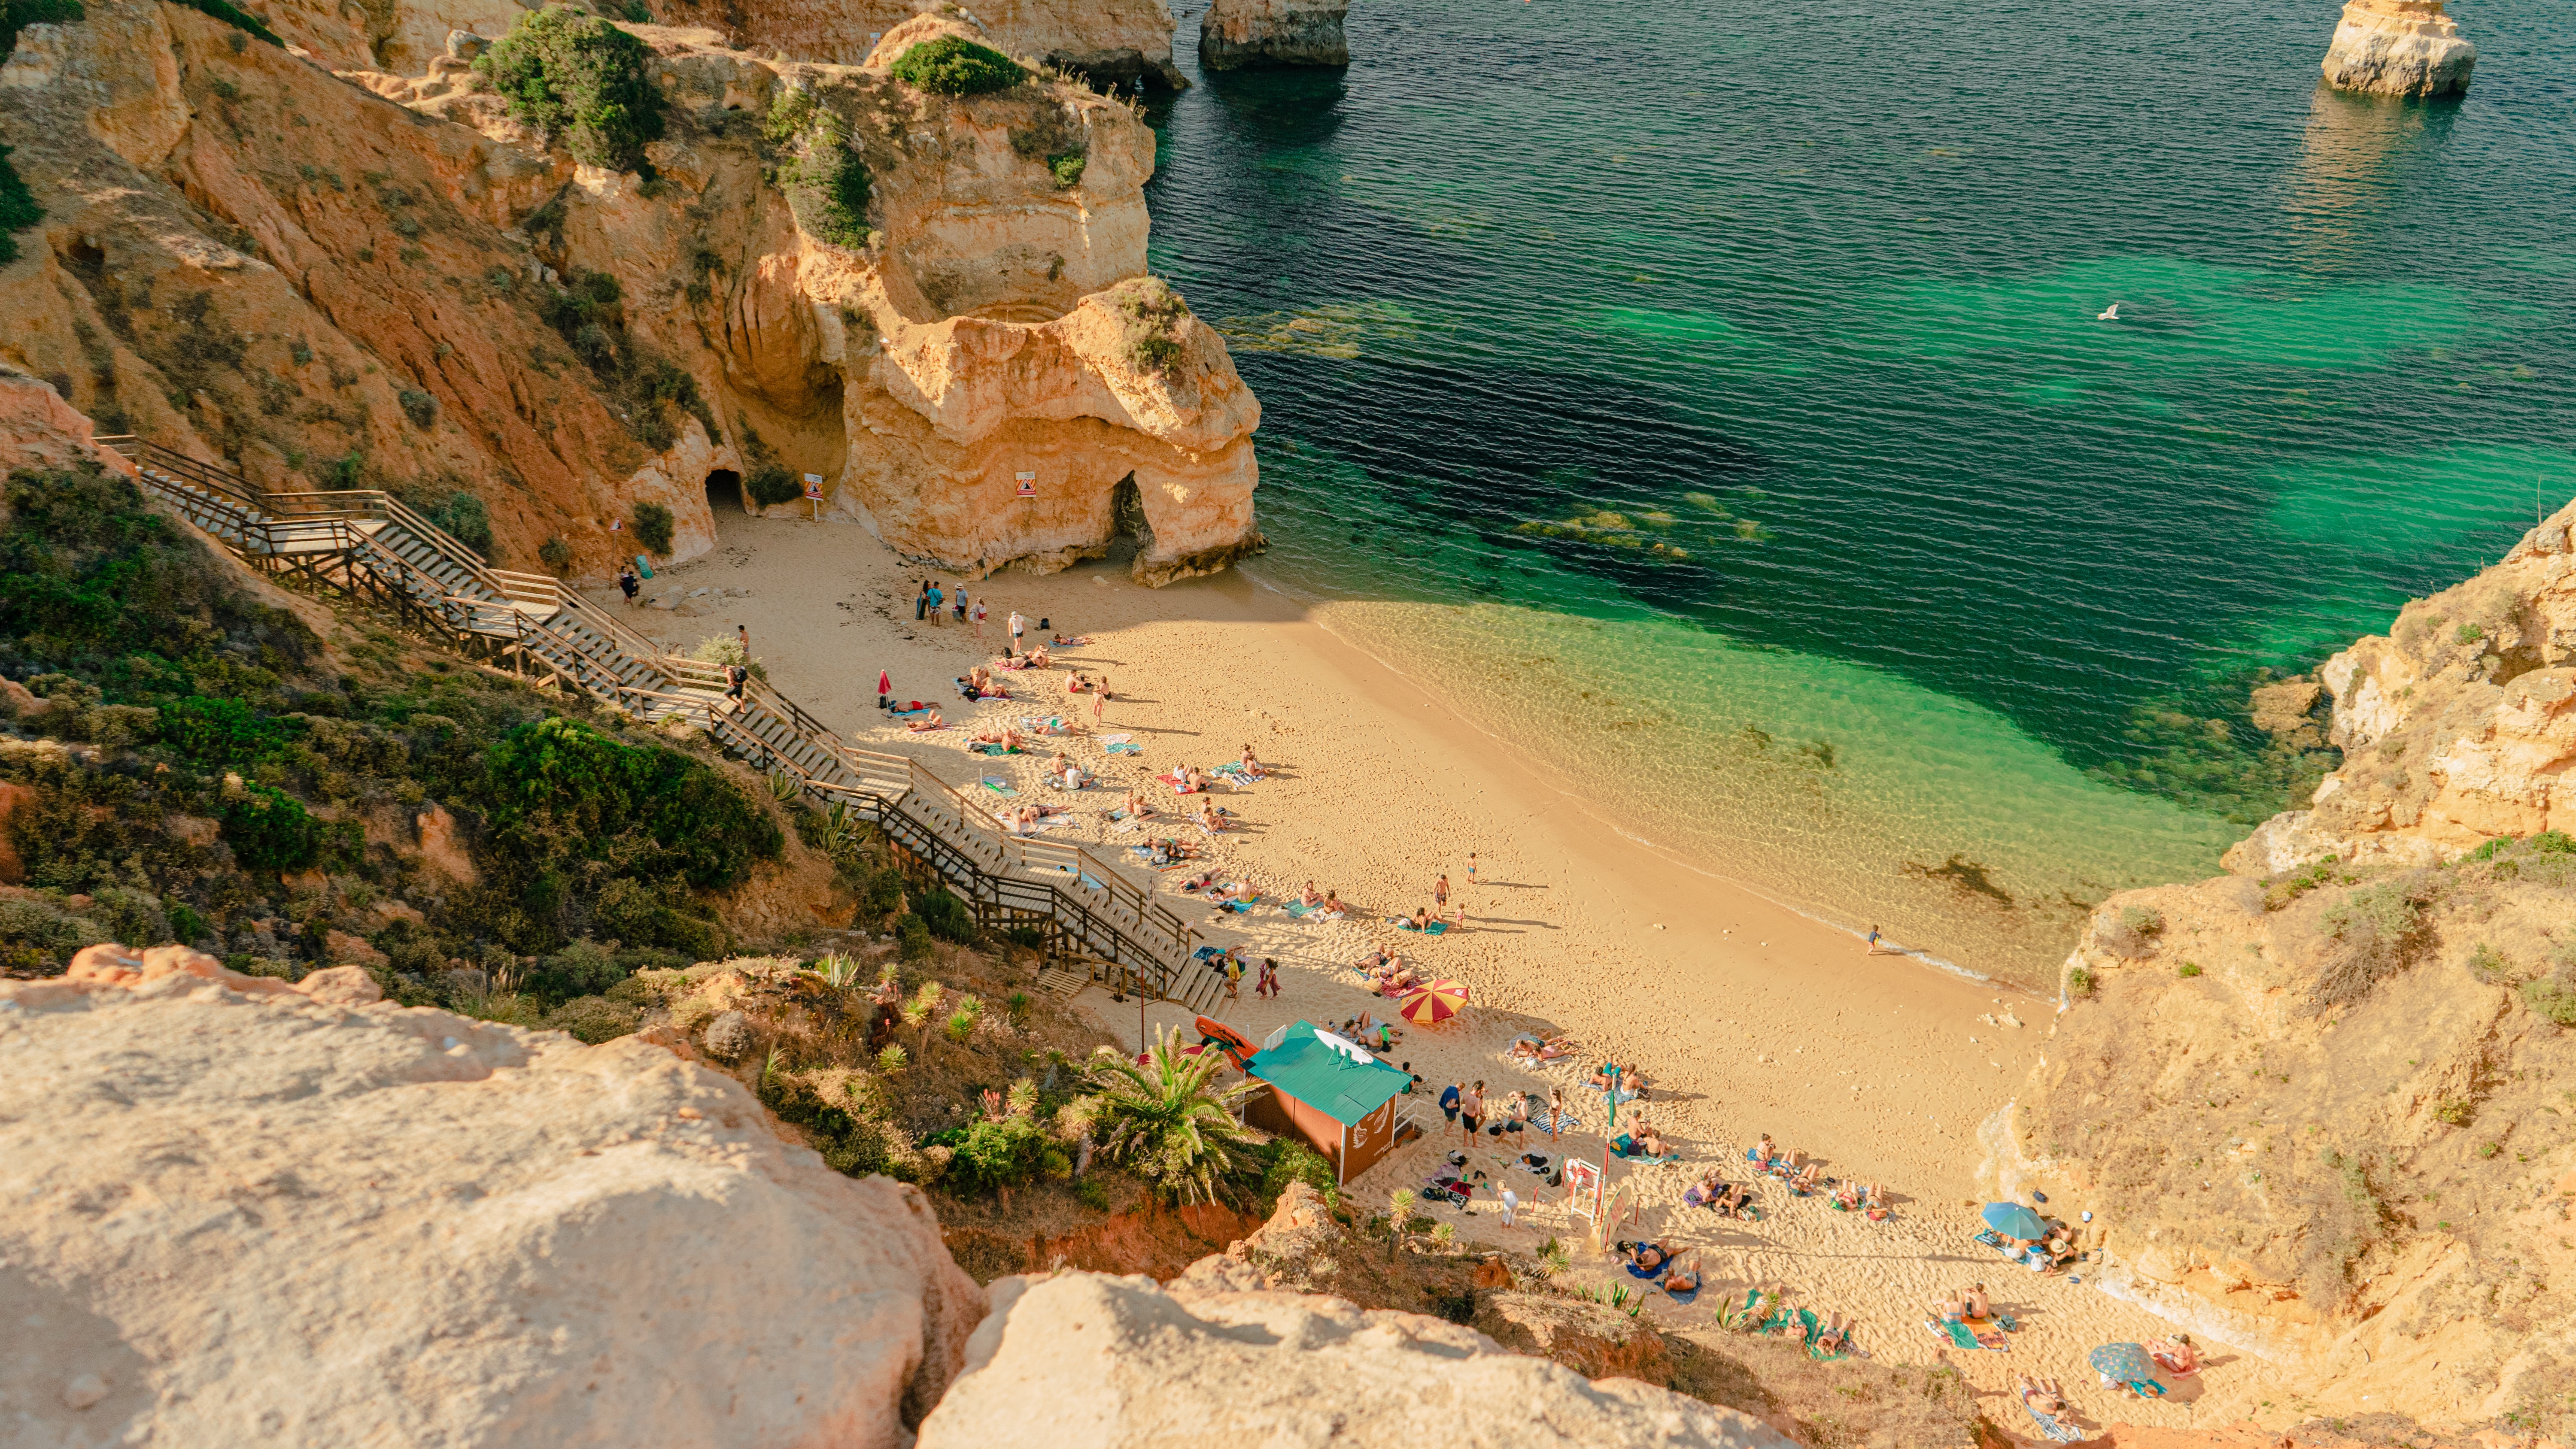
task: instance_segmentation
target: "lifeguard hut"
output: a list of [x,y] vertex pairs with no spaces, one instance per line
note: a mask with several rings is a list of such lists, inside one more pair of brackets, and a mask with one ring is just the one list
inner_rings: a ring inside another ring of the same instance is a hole
[[1337,1184],[1347,1185],[1394,1148],[1403,1121],[1396,1099],[1408,1090],[1411,1075],[1379,1061],[1359,1045],[1300,1020],[1274,1034],[1246,1065],[1247,1074],[1269,1086],[1246,1103],[1246,1120],[1268,1131],[1302,1138],[1334,1164]]

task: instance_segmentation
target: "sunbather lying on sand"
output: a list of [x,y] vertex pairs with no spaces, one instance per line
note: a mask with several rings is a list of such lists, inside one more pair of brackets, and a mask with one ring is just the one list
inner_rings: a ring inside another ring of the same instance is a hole
[[1015,727],[1007,725],[989,726],[969,736],[970,742],[978,744],[996,744],[1014,750],[1025,747],[1025,738]]
[[1202,804],[1197,816],[1197,821],[1201,828],[1212,834],[1226,829],[1225,818],[1214,805],[1211,800]]
[[1086,646],[1092,642],[1089,636],[1075,636],[1069,637],[1059,632],[1054,632],[1050,642],[1057,647],[1071,646]]
[[1872,1183],[1865,1186],[1862,1193],[1862,1205],[1865,1215],[1874,1221],[1885,1221],[1889,1215],[1889,1210],[1883,1200],[1880,1183]]
[[1010,819],[1012,830],[1023,832],[1031,830],[1043,819],[1068,813],[1065,807],[1030,803],[998,813]]
[[1030,650],[1026,658],[1026,667],[1042,670],[1050,670],[1052,666],[1047,646],[1041,644]]
[[2023,1375],[2016,1378],[2016,1390],[2023,1402],[2040,1413],[2053,1416],[2063,1412],[2066,1407],[2062,1398],[2062,1389],[2058,1381],[2052,1378],[2039,1378]]
[[1814,1193],[1822,1186],[1821,1160],[1810,1159],[1803,1168],[1791,1177],[1789,1185],[1793,1191],[1802,1195]]
[[935,709],[925,716],[906,721],[906,730],[915,733],[933,731],[944,728],[944,721]]
[[1664,1278],[1662,1284],[1666,1291],[1677,1295],[1695,1293],[1703,1286],[1704,1277],[1696,1254],[1686,1267],[1677,1267]]
[[1854,1323],[1837,1312],[1828,1312],[1812,1341],[1812,1349],[1828,1356],[1848,1351],[1852,1347],[1850,1333]]
[[1618,1245],[1619,1251],[1639,1269],[1658,1269],[1666,1267],[1672,1260],[1672,1250],[1658,1242],[1649,1241],[1634,1243],[1622,1243]]

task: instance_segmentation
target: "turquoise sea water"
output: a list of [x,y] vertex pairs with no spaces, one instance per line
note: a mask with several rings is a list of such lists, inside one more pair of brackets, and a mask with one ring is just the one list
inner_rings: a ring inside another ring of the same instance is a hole
[[2336,5],[2227,0],[2196,8],[2118,3],[1644,7],[1519,0],[1359,0],[1349,71],[1212,76],[1161,110],[1153,261],[1230,340],[1265,409],[1261,519],[1276,548],[1254,571],[1330,605],[1326,616],[1598,785],[1638,829],[1850,925],[1875,921],[1961,964],[2031,976],[2054,962],[2087,902],[2125,885],[2196,876],[2303,777],[2245,719],[2245,688],[2385,625],[2396,604],[2472,573],[2576,487],[2576,7],[2545,0],[2455,5],[2482,58],[2467,100],[2442,106],[2338,97],[2315,83]]

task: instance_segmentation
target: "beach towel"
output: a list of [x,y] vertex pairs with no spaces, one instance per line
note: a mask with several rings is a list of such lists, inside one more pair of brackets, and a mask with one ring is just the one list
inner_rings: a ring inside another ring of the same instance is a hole
[[1637,1165],[1664,1165],[1682,1161],[1682,1154],[1674,1152],[1659,1156],[1646,1155],[1632,1150],[1622,1150],[1614,1145],[1612,1149],[1613,1154],[1622,1160]]
[[1425,927],[1416,927],[1406,918],[1387,918],[1387,923],[1408,931],[1419,931],[1425,934],[1435,936],[1443,934],[1449,927],[1449,923],[1444,921],[1434,921]]
[[984,776],[981,782],[984,787],[1002,795],[1015,795],[1016,791],[1004,777],[994,776]]
[[1687,1306],[1694,1302],[1702,1289],[1696,1287],[1686,1290],[1675,1290],[1667,1284],[1664,1290],[1677,1305]]
[[1019,749],[999,744],[979,744],[970,742],[967,747],[972,751],[982,755],[993,756],[1020,753]]
[[889,710],[889,714],[895,718],[908,718],[932,712],[931,706],[922,706],[917,708]]
[[1122,732],[1118,733],[1108,734],[1099,737],[1101,742],[1105,745],[1112,745],[1125,744],[1131,741],[1133,737],[1131,732]]
[[1134,743],[1109,743],[1104,746],[1105,752],[1114,755],[1135,755],[1143,753],[1143,747]]
[[1630,1276],[1649,1281],[1658,1281],[1672,1271],[1671,1259],[1668,1254],[1652,1267],[1641,1267],[1633,1262],[1626,1264],[1626,1270]]
[[1309,906],[1299,902],[1287,902],[1284,907],[1292,917],[1302,920],[1322,910],[1321,905]]
[[2053,1442],[2069,1444],[2075,1443],[2087,1437],[2085,1431],[2061,1421],[2038,1410],[2025,1399],[2024,1404],[2026,1411],[2046,1438]]
[[2009,1256],[2017,1256],[1998,1232],[1990,1228],[1980,1230],[1975,1236],[1975,1240]]

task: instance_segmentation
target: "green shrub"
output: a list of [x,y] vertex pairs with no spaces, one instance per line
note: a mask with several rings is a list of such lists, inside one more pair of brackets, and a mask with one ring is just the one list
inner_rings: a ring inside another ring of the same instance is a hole
[[766,507],[790,502],[802,497],[802,484],[796,473],[775,462],[762,462],[751,469],[743,484],[754,505]]
[[1086,168],[1086,157],[1080,152],[1049,156],[1046,163],[1058,186],[1068,188],[1078,186]]
[[538,551],[541,562],[559,573],[571,567],[575,560],[575,551],[568,541],[558,535],[549,537],[540,547]]
[[1302,1181],[1324,1196],[1329,1204],[1339,1205],[1340,1195],[1332,1163],[1306,1144],[1294,1138],[1282,1136],[1273,1140],[1260,1151],[1262,1211],[1267,1214],[1292,1182]]
[[162,706],[158,728],[162,741],[200,767],[220,767],[262,760],[278,752],[306,732],[303,720],[256,713],[235,698],[190,697]]
[[675,520],[670,509],[658,503],[638,502],[632,509],[632,521],[635,537],[655,556],[667,556],[671,553]]
[[[740,638],[734,635],[719,635],[705,637],[690,652],[688,657],[699,662],[722,666],[740,665],[746,668],[753,677],[766,683],[768,676],[764,664],[749,655]],[[778,796],[781,800],[792,799],[798,791],[792,788],[788,793]],[[788,779],[792,781],[795,777],[789,774]]]
[[970,1125],[953,1147],[954,1154],[941,1183],[959,1197],[973,1197],[1022,1185],[1041,1171],[1052,1144],[1032,1120],[1015,1116],[998,1120],[980,1120]]
[[2080,1000],[2091,997],[2097,988],[2097,984],[2091,972],[2085,966],[2078,965],[2067,968],[2065,983],[2066,994],[2072,999]]
[[407,419],[418,429],[427,431],[435,427],[438,411],[436,399],[424,390],[406,388],[399,391],[398,402]]
[[912,911],[930,933],[942,939],[961,944],[973,941],[978,933],[973,917],[963,901],[943,887],[933,886],[928,891],[916,894],[911,899]]
[[2355,889],[2323,914],[2322,924],[2330,939],[2318,977],[2311,989],[2311,1003],[2320,1010],[2364,998],[2380,981],[2409,965],[2429,942],[2429,922],[2424,909],[2433,892],[2432,878],[2419,873]]
[[63,968],[80,948],[113,939],[113,935],[94,919],[76,915],[49,900],[23,898],[0,900],[0,969],[27,975],[55,972]]
[[954,97],[994,92],[1016,86],[1028,77],[1029,72],[997,51],[957,36],[945,36],[910,47],[890,68],[894,77],[923,91]]
[[2178,977],[2186,979],[2197,977],[2203,974],[2203,968],[2193,962],[2185,961],[2180,964],[2177,970]]
[[[28,25],[51,23],[77,23],[86,17],[79,0],[0,0],[0,59],[5,59],[14,48],[19,31]],[[0,160],[0,172],[5,172],[5,160]],[[5,219],[5,208],[0,206],[0,219]],[[0,245],[5,245],[5,235],[0,235]],[[5,233],[7,226],[0,224],[0,233]],[[0,254],[0,261],[8,260],[6,254]]]
[[576,858],[610,862],[626,873],[650,876],[678,874],[698,889],[724,889],[742,881],[754,861],[776,857],[785,841],[775,821],[742,791],[699,760],[655,745],[626,745],[577,720],[550,717],[515,728],[488,751],[481,793],[496,850],[525,866],[521,876],[541,886],[542,876]]
[[640,1020],[640,1012],[633,1006],[592,994],[574,999],[546,1014],[543,1024],[546,1029],[565,1031],[583,1042],[594,1045],[634,1032]]
[[916,961],[924,959],[932,952],[933,937],[922,917],[914,914],[906,914],[898,920],[899,954],[904,961]]
[[1121,321],[1121,335],[1130,365],[1139,372],[1159,375],[1180,361],[1186,351],[1178,337],[1179,325],[1190,316],[1186,303],[1160,278],[1150,276],[1123,281],[1109,291],[1109,299]]
[[310,868],[319,855],[322,842],[320,824],[311,817],[300,801],[267,785],[248,784],[242,797],[225,803],[220,817],[221,833],[238,863],[247,870],[285,873]]
[[2564,979],[2542,978],[2524,982],[2519,989],[2525,1005],[2535,1014],[2562,1028],[2576,1027],[2576,985]]
[[782,153],[774,173],[801,228],[809,235],[837,247],[862,249],[869,241],[866,213],[871,191],[871,175],[849,146],[850,126],[838,112],[816,103],[809,92],[797,86],[780,91],[764,124],[764,138]]
[[2510,961],[2488,943],[2480,942],[2473,949],[2466,963],[2471,974],[2484,985],[2511,985],[2519,976]]
[[[32,228],[43,219],[44,211],[7,158],[12,148],[0,145],[0,266],[13,262],[18,254],[14,233]],[[14,2],[10,12],[13,19],[13,27],[7,37],[9,44],[15,45],[14,18],[16,12]]]
[[2098,938],[2103,946],[2126,958],[2144,957],[2152,951],[2154,942],[2164,929],[2166,920],[2154,907],[2125,907],[2098,931]]
[[578,160],[629,173],[645,168],[644,144],[661,138],[664,129],[660,98],[644,76],[651,52],[639,39],[607,22],[558,5],[522,15],[513,29],[474,63],[507,103],[513,116],[553,138],[560,137]]

